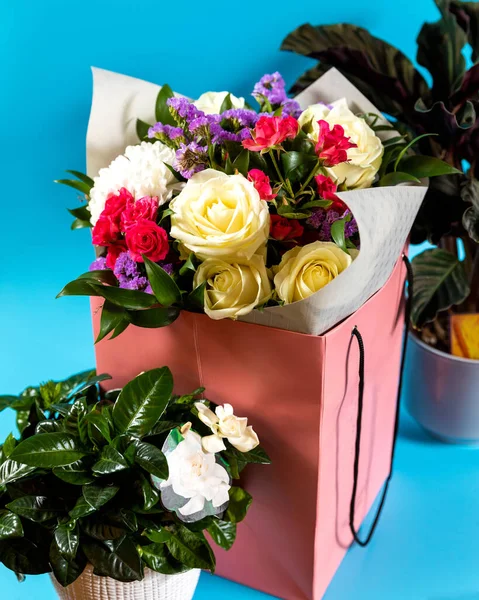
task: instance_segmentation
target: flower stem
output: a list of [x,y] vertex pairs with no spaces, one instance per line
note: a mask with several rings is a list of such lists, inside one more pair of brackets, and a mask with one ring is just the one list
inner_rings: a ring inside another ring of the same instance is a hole
[[318,160],[308,177],[301,187],[298,193],[298,195],[302,193],[307,186],[315,175],[317,171],[320,166],[320,161]]
[[282,175],[280,171],[278,163],[275,156],[274,155],[274,150],[270,148],[269,153],[276,171],[280,180],[283,185],[291,195],[293,197],[295,196],[290,183],[289,180],[285,180]]

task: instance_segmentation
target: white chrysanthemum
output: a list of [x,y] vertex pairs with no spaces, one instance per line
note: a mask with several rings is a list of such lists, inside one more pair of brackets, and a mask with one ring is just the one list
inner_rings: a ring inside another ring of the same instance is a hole
[[90,196],[89,209],[91,213],[91,222],[94,226],[105,206],[105,202],[109,195],[117,192],[124,186],[136,199],[146,196],[158,196],[160,206],[172,198],[173,185],[178,182],[164,163],[173,164],[175,152],[160,142],[151,143],[143,141],[141,144],[127,147],[124,154],[119,156],[106,168],[101,169],[98,176],[94,178],[94,186],[91,191]]

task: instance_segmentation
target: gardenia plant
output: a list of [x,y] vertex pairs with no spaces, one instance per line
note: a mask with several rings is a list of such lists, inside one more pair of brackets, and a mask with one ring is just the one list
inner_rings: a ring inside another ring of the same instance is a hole
[[169,575],[195,568],[215,571],[215,558],[205,533],[227,551],[235,540],[237,523],[244,519],[253,498],[234,483],[247,463],[269,463],[269,458],[259,445],[258,437],[246,419],[235,416],[231,405],[219,406],[198,398],[204,390],[200,388],[189,395],[173,396],[173,379],[168,367],[143,372],[122,389],[102,393],[97,385],[108,375],[96,377],[94,372],[84,372],[65,381],[28,388],[17,397],[0,396],[0,404],[18,411],[19,439],[10,434],[0,450],[0,561],[21,578],[25,575],[52,572],[61,585],[68,586],[81,575],[87,563],[93,565],[95,574],[125,582],[143,579],[145,568]]
[[87,272],[66,286],[59,295],[97,295],[105,299],[99,337],[119,335],[130,323],[148,328],[169,325],[183,309],[205,312],[212,319],[237,318],[264,307],[298,302],[317,292],[347,269],[358,253],[360,239],[355,219],[336,191],[418,182],[420,177],[457,170],[434,158],[425,171],[415,156],[407,156],[410,145],[399,135],[382,142],[378,134],[383,128],[376,115],[355,115],[344,97],[331,104],[318,103],[302,111],[296,101],[287,97],[283,77],[278,73],[263,76],[252,92],[258,110],[226,92],[204,94],[195,102],[174,95],[169,86],[163,86],[156,101],[156,124],[137,123],[140,144],[129,148],[93,179],[72,170],[77,179],[60,181],[84,193],[87,205],[70,211],[76,218],[73,228],[91,226],[98,257]]

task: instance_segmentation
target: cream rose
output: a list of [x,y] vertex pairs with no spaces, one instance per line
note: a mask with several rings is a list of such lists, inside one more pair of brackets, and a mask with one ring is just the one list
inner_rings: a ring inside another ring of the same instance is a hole
[[214,320],[229,318],[235,319],[239,316],[248,314],[257,306],[267,301],[271,295],[271,286],[263,257],[255,254],[250,260],[239,259],[231,263],[226,262],[220,259],[208,259],[199,266],[194,276],[194,288],[206,282],[204,301],[205,313]]
[[[224,91],[222,92],[207,92],[201,95],[194,103],[195,106],[206,114],[220,114],[221,107],[229,92]],[[232,102],[232,108],[244,108],[245,104],[245,99],[241,97],[239,98],[230,93],[231,104]]]
[[299,118],[299,122],[305,132],[309,134],[312,139],[317,141],[319,130],[318,120],[326,120],[331,126],[339,123],[344,129],[345,135],[349,137],[358,147],[347,150],[349,163],[342,163],[327,170],[329,174],[339,183],[345,182],[348,188],[365,188],[371,186],[381,163],[383,152],[383,146],[381,141],[363,118],[356,116],[348,107],[347,102],[344,98],[332,103],[332,105],[318,104],[308,107]]
[[229,176],[219,171],[208,169],[194,175],[188,182],[180,194],[169,204],[174,213],[171,217],[171,236],[179,241],[182,245],[202,259],[213,258],[251,258],[266,242],[269,232],[269,212],[267,202],[261,199],[253,184],[240,174]]
[[283,255],[280,265],[275,268],[274,286],[280,299],[287,304],[307,298],[328,284],[351,264],[352,260],[351,256],[342,250],[335,243],[317,241],[302,247],[296,247],[290,250]]

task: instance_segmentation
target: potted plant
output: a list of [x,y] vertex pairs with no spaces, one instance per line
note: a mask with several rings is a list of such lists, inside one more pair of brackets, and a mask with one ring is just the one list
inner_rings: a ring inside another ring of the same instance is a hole
[[[397,130],[408,139],[417,138],[413,148],[422,158],[422,165],[426,166],[432,157],[440,158],[463,172],[431,179],[428,191],[412,230],[411,243],[418,244],[428,240],[433,245],[413,258],[414,285],[411,341],[406,371],[405,394],[409,410],[425,428],[445,439],[462,441],[479,440],[479,408],[477,393],[479,386],[479,167],[477,160],[479,137],[479,3],[435,0],[441,16],[437,22],[424,24],[418,36],[417,62],[429,71],[432,81],[431,86],[408,58],[393,46],[371,35],[363,28],[347,24],[320,26],[303,25],[285,38],[282,48],[319,60],[318,64],[305,73],[293,86],[293,92],[300,92],[331,67],[335,67],[351,80],[378,108],[391,117]],[[473,66],[467,70],[464,55],[466,47],[471,53]]]
[[94,372],[82,373],[65,381],[27,388],[19,397],[0,396],[1,406],[17,409],[20,439],[10,434],[2,446],[0,458],[0,561],[20,576],[51,572],[53,582],[60,598],[105,599],[134,598],[192,600],[201,569],[215,571],[215,557],[205,533],[227,551],[236,537],[236,524],[244,518],[252,500],[248,492],[232,484],[247,463],[268,463],[269,459],[260,447],[256,434],[245,418],[236,418],[231,406],[216,407],[207,401],[197,399],[204,389],[182,396],[173,396],[173,379],[169,369],[165,367],[141,373],[122,389],[103,393],[97,384],[109,375],[95,376]]

